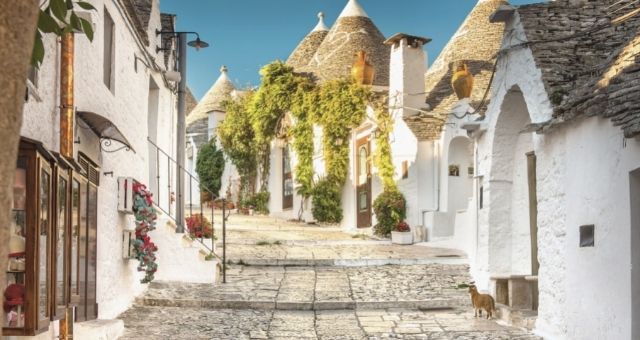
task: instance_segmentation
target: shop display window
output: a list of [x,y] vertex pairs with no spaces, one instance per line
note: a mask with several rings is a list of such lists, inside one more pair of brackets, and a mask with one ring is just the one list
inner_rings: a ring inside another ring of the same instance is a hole
[[23,138],[20,144],[20,149],[13,180],[13,199],[8,250],[8,261],[3,291],[2,333],[6,336],[31,336],[48,330],[51,322],[62,318],[67,307],[76,307],[76,320],[89,320],[97,318],[96,289],[97,210],[98,192],[97,183],[88,180],[81,168],[73,165],[59,155],[55,156],[44,148],[41,143]]

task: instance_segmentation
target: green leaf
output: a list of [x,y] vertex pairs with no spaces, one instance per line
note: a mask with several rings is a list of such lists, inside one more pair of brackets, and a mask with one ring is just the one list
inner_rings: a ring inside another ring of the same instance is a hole
[[56,18],[62,22],[66,23],[67,7],[65,0],[50,0],[50,7],[53,14]]
[[66,6],[68,10],[73,10],[73,0],[66,0]]
[[70,17],[70,25],[74,30],[79,31],[83,31],[82,23],[80,21],[78,16],[74,13],[72,13]]
[[91,23],[87,20],[82,18],[78,18],[79,20],[82,24],[82,30],[86,35],[89,40],[89,41],[93,41],[94,35],[93,27]]
[[83,9],[88,10],[96,10],[96,8],[91,4],[87,2],[82,1],[78,1],[76,4]]
[[48,14],[44,11],[40,10],[40,12],[38,20],[38,29],[44,33],[54,33],[59,35],[60,33],[60,28],[57,22]]
[[37,31],[32,54],[31,63],[33,67],[39,68],[44,59],[45,51],[41,33]]

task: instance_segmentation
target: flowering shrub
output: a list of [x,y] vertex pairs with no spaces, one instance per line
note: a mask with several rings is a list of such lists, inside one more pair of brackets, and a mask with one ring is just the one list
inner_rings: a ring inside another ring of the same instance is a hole
[[388,190],[379,195],[373,202],[373,208],[378,222],[374,227],[375,234],[380,236],[387,237],[396,226],[398,224],[404,220],[406,216],[406,202],[404,196],[397,190]]
[[399,232],[410,232],[411,230],[407,222],[405,221],[400,221],[395,227],[394,231]]
[[211,222],[206,219],[202,214],[197,214],[190,216],[186,219],[186,223],[190,238],[202,238],[209,239],[213,237],[214,231],[213,227]]
[[135,232],[136,238],[134,245],[135,258],[139,260],[138,271],[145,271],[145,277],[140,281],[143,283],[149,283],[154,279],[154,275],[157,270],[157,266],[155,253],[157,252],[158,248],[151,240],[147,233],[155,229],[157,213],[153,205],[152,195],[147,189],[145,185],[135,182],[133,186],[134,195],[133,210],[135,218],[136,230]]

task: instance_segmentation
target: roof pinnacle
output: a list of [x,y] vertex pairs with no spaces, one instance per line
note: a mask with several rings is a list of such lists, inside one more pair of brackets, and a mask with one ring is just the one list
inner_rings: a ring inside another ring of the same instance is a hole
[[357,0],[349,0],[349,2],[341,13],[339,17],[339,18],[346,17],[368,17],[367,13],[364,10],[358,2]]
[[319,12],[317,16],[318,16],[319,20],[318,24],[316,26],[312,31],[313,32],[323,31],[327,31],[329,30],[324,21],[324,18],[325,16],[323,12]]

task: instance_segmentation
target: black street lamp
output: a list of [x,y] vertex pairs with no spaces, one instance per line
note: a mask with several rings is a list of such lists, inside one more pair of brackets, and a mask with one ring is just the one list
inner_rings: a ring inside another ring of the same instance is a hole
[[[178,55],[180,79],[178,89],[178,107],[176,160],[177,188],[178,192],[176,202],[176,233],[184,233],[185,210],[184,195],[184,187],[185,181],[184,177],[185,165],[186,131],[186,73],[187,45],[193,47],[197,50],[208,47],[209,44],[201,40],[198,32],[184,32],[164,31],[156,30],[156,35],[172,35],[172,38],[177,39],[178,43]],[[187,42],[187,35],[191,34],[196,35],[196,40]],[[163,49],[157,48],[158,51]]]

